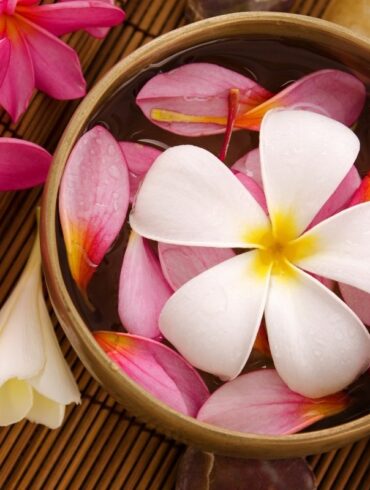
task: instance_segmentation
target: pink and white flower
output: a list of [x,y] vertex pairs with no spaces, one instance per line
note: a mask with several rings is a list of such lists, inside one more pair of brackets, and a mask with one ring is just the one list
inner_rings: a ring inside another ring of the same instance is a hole
[[192,246],[251,249],[202,273],[177,290],[165,305],[159,320],[160,331],[192,365],[226,379],[232,379],[241,372],[249,356],[264,313],[272,356],[279,375],[292,390],[311,398],[321,397],[342,390],[370,365],[370,335],[358,317],[333,293],[310,274],[315,274],[352,285],[370,293],[370,202],[347,209],[323,221],[306,231],[312,220],[351,169],[359,150],[359,141],[353,132],[340,123],[321,115],[301,110],[270,111],[263,119],[260,137],[262,179],[268,208],[268,216],[248,191],[222,162],[204,149],[191,146],[174,147],[164,152],[153,164],[140,188],[130,220],[132,228],[141,235],[160,242]]
[[[59,3],[40,5],[38,0],[0,0],[0,40],[6,40],[0,43],[0,104],[10,115],[13,121],[17,121],[29,104],[34,88],[39,89],[55,99],[64,100],[79,98],[86,94],[86,83],[83,76],[78,56],[74,50],[56,37],[82,29],[108,28],[124,21],[124,11],[101,0],[66,1]],[[94,32],[100,36],[102,31]]]

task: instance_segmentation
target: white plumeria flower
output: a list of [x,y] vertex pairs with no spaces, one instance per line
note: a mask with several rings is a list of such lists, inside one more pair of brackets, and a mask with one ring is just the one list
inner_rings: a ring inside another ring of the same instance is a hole
[[41,259],[39,241],[37,236],[29,259],[18,283],[0,311],[0,426],[5,426],[19,421],[24,418],[34,422],[43,424],[50,428],[57,428],[62,424],[66,405],[73,402],[80,403],[80,394],[68,365],[64,359],[56,338],[44,299],[42,288]]
[[130,225],[140,234],[156,241],[192,246],[223,247],[251,249],[208,270],[191,280],[175,292],[165,305],[160,317],[160,331],[195,367],[231,380],[240,373],[249,356],[264,312],[272,356],[277,370],[290,389],[312,398],[324,396],[344,388],[370,365],[370,336],[358,317],[333,293],[305,271],[340,281],[370,292],[370,202],[348,209],[305,231],[315,215],[347,174],[359,152],[359,142],[354,133],[343,125],[324,116],[304,111],[281,110],[268,112],[263,121],[260,134],[261,167],[269,214],[269,218],[246,189],[222,162],[204,149],[191,146],[180,146],[169,149],[158,158],[148,173],[138,194]]

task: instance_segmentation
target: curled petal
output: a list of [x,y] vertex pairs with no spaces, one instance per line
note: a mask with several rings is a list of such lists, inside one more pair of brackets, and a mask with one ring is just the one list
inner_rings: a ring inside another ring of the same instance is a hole
[[8,39],[4,38],[0,40],[0,88],[7,72],[9,64],[10,56],[10,43]]
[[124,12],[119,8],[103,0],[91,0],[87,1],[83,0],[65,0],[58,3],[48,5],[32,6],[19,6],[16,11],[26,19],[55,35],[59,36],[83,29],[87,30],[92,29],[94,34],[98,33],[100,38],[101,31],[95,29],[108,28],[119,24],[124,21],[125,16]]
[[339,283],[339,288],[343,298],[345,302],[355,313],[365,325],[370,326],[370,293],[366,292],[354,287],[347,284]]
[[312,253],[295,261],[295,264],[309,272],[351,285],[370,293],[370,252],[369,241],[370,219],[370,202],[366,202],[347,209],[316,225],[299,238],[296,242],[297,246],[305,241],[312,242],[314,246]]
[[260,155],[259,148],[255,148],[247,153],[233,164],[231,168],[232,171],[242,173],[251,178],[261,187],[263,187],[261,168]]
[[133,202],[136,194],[144,177],[156,159],[162,152],[161,150],[150,146],[137,143],[123,141],[119,143],[123,154],[125,158],[129,173],[130,187],[130,202]]
[[119,315],[122,322],[128,332],[146,337],[153,338],[160,337],[158,325],[159,315],[164,305],[171,295],[172,292],[163,275],[158,259],[155,255],[148,242],[134,232],[131,233],[125,254],[121,271],[119,287]]
[[229,379],[237,376],[244,366],[252,349],[260,324],[265,304],[269,281],[269,269],[261,277],[256,272],[257,251],[251,251],[234,257],[204,272],[187,283],[175,292],[167,302],[160,316],[159,322],[161,332],[193,366],[216,375],[224,379]]
[[195,416],[209,396],[208,390],[199,374],[184,359],[171,349],[153,340],[121,333],[107,332],[97,332],[93,335],[101,347],[116,364],[132,379],[154,396],[174,409],[187,415]]
[[312,227],[336,213],[340,212],[347,207],[350,200],[361,183],[361,178],[355,166],[352,166],[347,174],[334,192],[329,198],[317,214],[308,227]]
[[321,115],[301,110],[279,110],[268,113],[262,123],[260,139],[260,149],[263,184],[270,216],[275,235],[285,240],[296,238],[304,231],[317,213],[339,185],[351,168],[359,151],[359,140],[350,129],[338,122]]
[[342,393],[315,399],[310,399],[290,390],[274,369],[263,369],[242,375],[232,381],[225,384],[215,391],[201,408],[197,416],[199,420],[235,431],[269,435],[278,435],[291,434],[299,431],[326,417],[331,416],[345,409],[349,403],[348,397]]
[[317,71],[300,79],[257,107],[241,115],[235,122],[236,127],[258,130],[264,116],[269,110],[278,108],[301,109],[321,114],[350,126],[357,120],[364,106],[366,95],[366,90],[364,84],[351,74],[339,70],[328,69]]
[[[138,193],[130,219],[131,227],[141,235],[162,242],[177,244],[226,248],[233,247],[247,247],[256,245],[257,238],[253,232],[257,230],[267,230],[270,226],[265,213],[255,200],[227,167],[213,155],[204,149],[188,145],[170,148],[158,157],[148,173]],[[227,196],[223,201],[219,196]]]
[[283,278],[272,274],[270,288],[265,313],[269,342],[274,363],[278,373],[291,390],[311,398],[317,398],[329,395],[345,388],[370,366],[370,335],[358,318],[336,295],[312,277],[295,267],[289,278]]
[[0,420],[0,427],[7,426],[18,422],[28,415],[32,408],[33,402],[33,391],[31,386],[22,380],[18,380],[17,378],[13,378],[0,385],[0,397],[1,401]]
[[39,146],[29,142],[20,140],[13,138],[0,138],[0,191],[22,189],[34,186],[43,183],[45,180],[51,163],[52,157],[48,152]]
[[69,46],[42,28],[21,17],[17,17],[17,23],[24,34],[32,61],[35,75],[35,86],[52,97],[60,100],[73,99],[84,96],[86,92],[86,85],[77,53]]
[[27,42],[15,23],[8,20],[6,34],[10,43],[10,54],[8,66],[0,88],[0,103],[10,115],[13,121],[16,122],[27,107],[32,95],[35,83],[34,71],[29,49]]
[[214,64],[206,63],[190,63],[165,73],[157,75],[147,82],[138,94],[136,102],[149,120],[161,127],[175,133],[190,136],[213,134],[225,131],[228,114],[228,98],[231,89],[239,89],[240,96],[239,112],[244,112],[261,103],[272,95],[254,81],[236,72]]
[[129,182],[128,173],[125,161],[119,146],[111,134],[102,127],[96,126],[81,137],[74,148],[68,160],[61,184],[59,198],[59,213],[71,272],[73,277],[80,288],[85,289],[92,275],[117,236],[125,220],[129,201]]
[[160,262],[164,276],[174,291],[187,282],[201,273],[222,262],[234,256],[232,249],[226,248],[192,247],[159,243],[158,246],[158,251]]

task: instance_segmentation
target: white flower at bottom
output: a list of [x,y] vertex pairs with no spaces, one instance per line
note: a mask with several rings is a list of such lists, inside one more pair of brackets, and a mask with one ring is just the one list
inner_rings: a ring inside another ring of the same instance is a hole
[[269,111],[263,120],[260,135],[261,170],[268,211],[268,216],[247,190],[224,164],[206,150],[191,146],[173,147],[158,157],[149,171],[138,193],[130,221],[132,228],[141,235],[159,242],[191,246],[252,249],[223,262],[192,279],[174,293],[163,308],[159,321],[160,330],[192,365],[226,379],[234,378],[240,373],[249,356],[264,313],[272,356],[279,375],[291,389],[311,398],[321,397],[343,389],[368,367],[370,362],[370,336],[358,317],[333,293],[307,272],[345,283],[370,292],[370,203],[361,204],[341,212],[307,230],[312,220],[349,171],[359,151],[359,141],[353,132],[340,123],[321,115],[299,110]]
[[31,254],[24,270],[16,286],[0,311],[0,426],[5,426],[19,421],[24,418],[37,423],[43,424],[50,428],[57,428],[62,424],[66,405],[80,402],[80,396],[76,383],[59,347],[43,296],[41,268],[41,258],[39,240],[37,235]]

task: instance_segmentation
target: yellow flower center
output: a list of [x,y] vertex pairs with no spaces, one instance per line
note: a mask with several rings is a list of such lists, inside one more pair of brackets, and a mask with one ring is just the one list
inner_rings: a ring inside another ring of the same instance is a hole
[[291,278],[296,274],[291,264],[312,254],[317,249],[317,241],[313,235],[298,237],[297,228],[293,219],[290,215],[276,214],[272,217],[272,227],[265,229],[254,230],[245,235],[245,240],[251,243],[255,243],[258,249],[254,267],[256,274],[260,277],[265,277],[270,269],[272,274],[284,278]]

